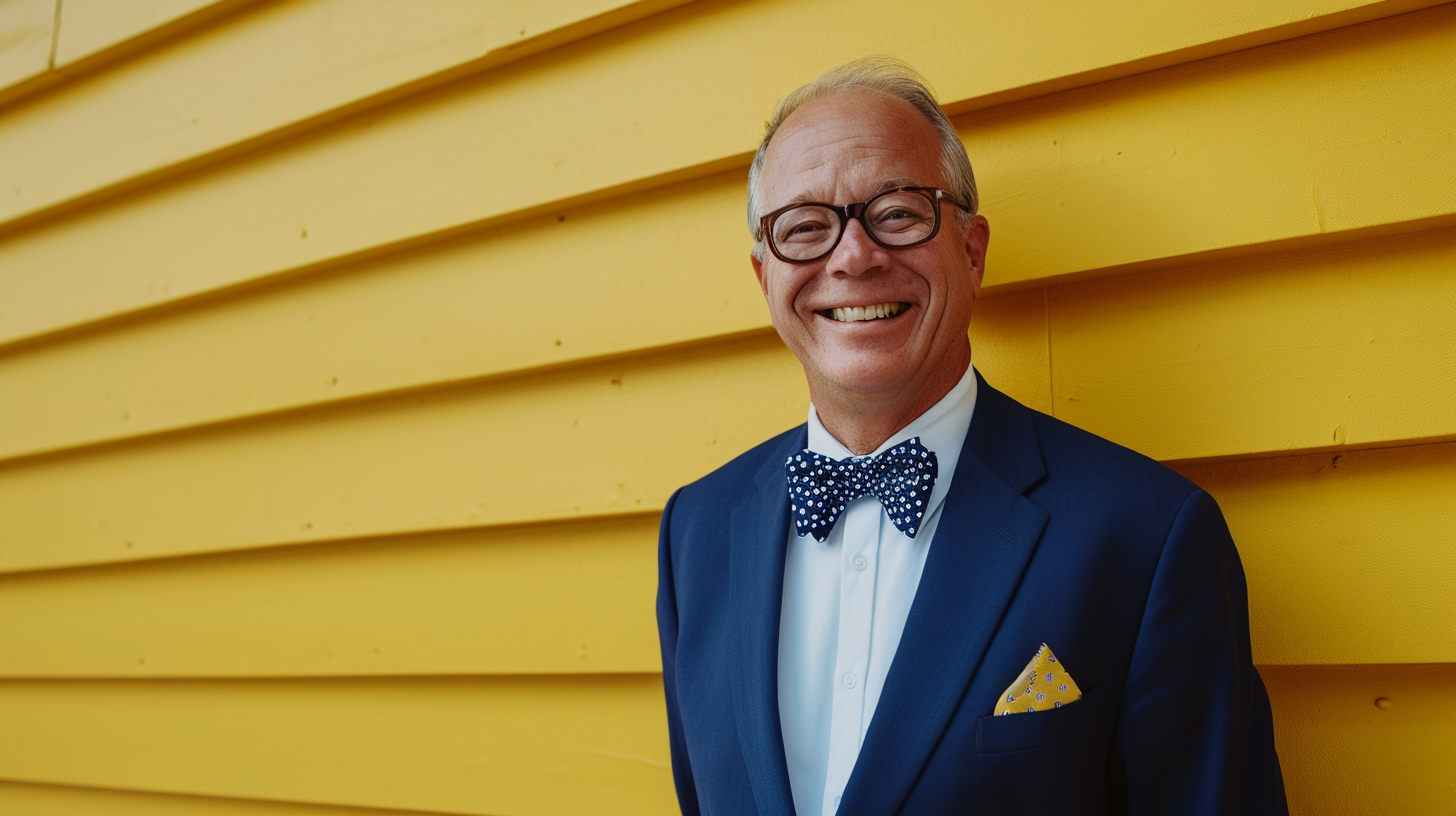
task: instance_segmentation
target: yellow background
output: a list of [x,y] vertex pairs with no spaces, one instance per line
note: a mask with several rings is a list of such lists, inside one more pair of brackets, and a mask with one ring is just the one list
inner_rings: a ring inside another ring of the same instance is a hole
[[831,65],[872,52],[903,57],[929,76],[969,147],[992,228],[987,291],[972,331],[977,363],[991,382],[1027,404],[1168,462],[1210,490],[1224,508],[1249,573],[1255,657],[1270,689],[1291,803],[1295,814],[1456,813],[1456,56],[1456,5],[1410,0],[930,0],[906,4],[853,0],[0,0],[0,812],[7,814],[662,814],[674,812],[652,608],[656,517],[670,491],[803,418],[807,397],[798,366],[773,335],[748,265],[742,184],[763,121],[779,97]]

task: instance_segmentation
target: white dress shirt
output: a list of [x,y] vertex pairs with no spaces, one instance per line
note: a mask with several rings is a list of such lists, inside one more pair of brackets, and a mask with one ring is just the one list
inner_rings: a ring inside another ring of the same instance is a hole
[[[798,816],[834,816],[872,718],[916,592],[975,405],[977,380],[970,366],[959,382],[937,403],[880,446],[874,455],[915,436],[937,456],[938,474],[919,533],[912,539],[894,527],[877,498],[868,494],[849,503],[824,542],[790,531],[784,577],[777,676],[780,718],[794,803]],[[811,403],[808,415],[808,449],[837,460],[854,456],[822,426]]]

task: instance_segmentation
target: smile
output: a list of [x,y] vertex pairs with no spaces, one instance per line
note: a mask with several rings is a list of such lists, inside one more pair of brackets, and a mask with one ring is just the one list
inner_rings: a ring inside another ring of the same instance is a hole
[[818,313],[838,322],[858,322],[893,317],[901,313],[907,308],[908,304],[901,302],[890,302],[861,307],[840,307],[820,311]]

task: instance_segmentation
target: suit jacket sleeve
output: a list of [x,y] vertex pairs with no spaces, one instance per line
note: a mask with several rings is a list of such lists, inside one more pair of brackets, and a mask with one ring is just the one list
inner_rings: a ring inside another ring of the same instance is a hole
[[670,544],[671,514],[680,489],[668,501],[662,517],[659,539],[659,581],[656,607],[661,650],[672,769],[681,810],[684,816],[696,816],[700,812],[685,740],[676,686],[675,660],[678,629],[678,618]]
[[1117,729],[1116,760],[1122,764],[1127,813],[1138,815],[1288,814],[1283,785],[1274,746],[1272,719],[1268,695],[1252,662],[1245,581],[1242,566],[1219,508],[1209,495],[1200,490],[1188,496],[1172,525],[1157,566],[1135,644]]

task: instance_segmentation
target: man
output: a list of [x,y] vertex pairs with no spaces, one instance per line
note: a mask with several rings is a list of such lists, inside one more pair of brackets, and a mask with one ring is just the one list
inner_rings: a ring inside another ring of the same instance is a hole
[[752,261],[776,330],[803,365],[812,399],[807,423],[761,445],[673,495],[661,521],[658,614],[674,774],[683,813],[884,816],[888,814],[1258,814],[1287,812],[1266,692],[1251,662],[1243,572],[1220,512],[1207,493],[1151,460],[1019,405],[987,384],[972,368],[968,326],[980,289],[989,234],[964,148],[921,79],[901,63],[878,57],[836,68],[783,100],[773,116],[749,177],[749,220],[757,242]]

